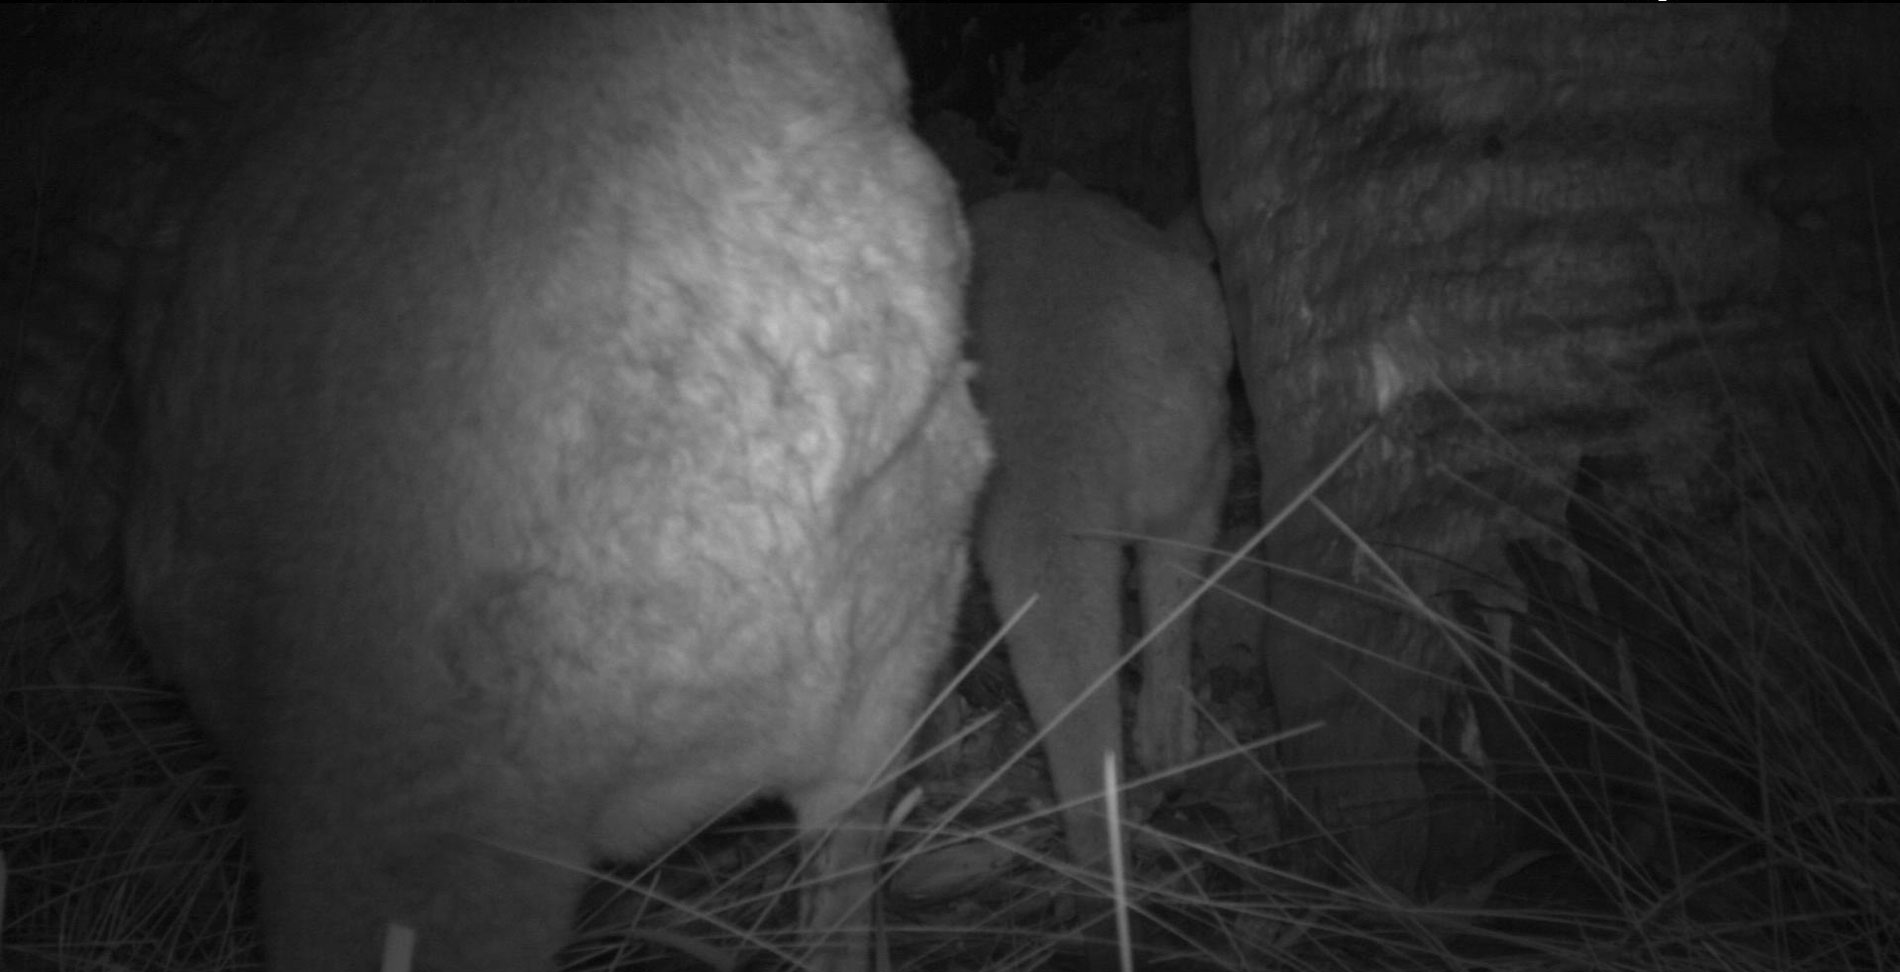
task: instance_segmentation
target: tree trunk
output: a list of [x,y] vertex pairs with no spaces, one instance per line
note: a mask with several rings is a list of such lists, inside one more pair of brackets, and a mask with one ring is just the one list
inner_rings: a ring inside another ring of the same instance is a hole
[[[1505,742],[1484,731],[1476,678],[1444,626],[1376,601],[1391,591],[1378,562],[1389,564],[1427,610],[1470,619],[1527,610],[1533,583],[1576,586],[1583,570],[1563,523],[1579,482],[1610,508],[1712,529],[1710,483],[1746,431],[1766,422],[1766,389],[1787,372],[1787,331],[1762,309],[1777,266],[1777,233],[1747,185],[1771,151],[1769,74],[1784,14],[1777,6],[1204,5],[1194,13],[1193,68],[1205,211],[1222,255],[1227,301],[1258,426],[1265,512],[1273,515],[1370,421],[1380,430],[1318,496],[1378,557],[1373,559],[1309,504],[1270,539],[1276,617],[1269,664],[1283,726],[1325,725],[1285,745],[1293,829],[1324,829],[1340,839],[1312,843],[1356,860],[1392,886],[1416,892],[1422,874],[1470,878],[1497,842],[1487,802],[1437,799],[1436,769],[1479,779]],[[1570,663],[1598,673],[1614,660],[1581,656]]]

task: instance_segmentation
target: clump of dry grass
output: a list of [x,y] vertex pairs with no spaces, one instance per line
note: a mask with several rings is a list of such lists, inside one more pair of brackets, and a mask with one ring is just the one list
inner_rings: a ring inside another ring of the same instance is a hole
[[[1733,526],[1715,543],[1659,522],[1634,522],[1605,513],[1582,471],[1568,521],[1591,538],[1570,553],[1592,578],[1595,604],[1585,607],[1575,589],[1536,590],[1562,569],[1525,546],[1509,558],[1528,597],[1513,651],[1458,605],[1437,613],[1413,593],[1395,587],[1385,608],[1421,614],[1469,663],[1464,683],[1492,761],[1456,782],[1498,818],[1506,854],[1493,873],[1425,901],[1342,887],[1331,900],[1353,916],[1325,934],[1362,964],[1656,969],[1883,968],[1900,961],[1900,605],[1894,528],[1900,515],[1900,423],[1900,356],[1863,352],[1787,415],[1810,452],[1745,449],[1726,488],[1737,499]],[[1317,934],[1290,952],[1278,949],[1256,961],[1330,968]],[[1378,887],[1362,874],[1353,887]]]

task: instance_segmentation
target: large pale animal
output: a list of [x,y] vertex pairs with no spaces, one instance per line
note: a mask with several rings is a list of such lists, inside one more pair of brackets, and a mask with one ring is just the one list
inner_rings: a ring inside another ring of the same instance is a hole
[[[1045,192],[1013,192],[982,203],[970,213],[975,256],[970,307],[981,367],[979,397],[995,442],[998,463],[980,512],[977,550],[1000,614],[1010,616],[1033,595],[1039,600],[1007,634],[1009,653],[1025,700],[1040,727],[1073,858],[1080,864],[1100,865],[1108,850],[1101,805],[1103,752],[1122,753],[1122,708],[1113,669],[1123,650],[1124,549],[1132,535],[1144,632],[1159,625],[1195,587],[1214,537],[1229,470],[1225,387],[1232,351],[1218,284],[1205,258],[1112,201],[1065,182]],[[1143,676],[1134,735],[1136,754],[1144,769],[1160,771],[1192,757],[1196,746],[1188,617],[1154,632],[1141,656]]]
[[880,7],[830,4],[420,7],[284,14],[271,49],[281,68],[261,86],[177,252],[170,298],[127,348],[141,392],[142,432],[128,543],[128,582],[139,627],[249,786],[267,965],[274,970],[370,970],[389,922],[418,931],[417,968],[460,972],[551,968],[592,859],[647,855],[753,793],[782,793],[806,830],[819,879],[805,906],[811,966],[860,969],[877,842],[880,773],[899,750],[947,634],[964,571],[967,518],[989,455],[959,357],[966,247],[951,183],[906,126],[905,78]]

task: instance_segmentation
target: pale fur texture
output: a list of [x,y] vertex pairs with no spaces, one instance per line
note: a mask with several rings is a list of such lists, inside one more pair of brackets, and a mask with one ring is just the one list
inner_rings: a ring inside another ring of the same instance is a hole
[[785,795],[817,854],[809,923],[814,967],[861,969],[880,814],[879,774],[900,751],[928,674],[946,648],[965,563],[967,519],[989,456],[959,355],[966,246],[950,180],[906,127],[904,74],[879,7],[803,4],[465,9],[437,6],[296,14],[279,32],[279,73],[260,89],[175,257],[170,295],[127,348],[141,392],[142,432],[128,543],[128,582],[139,629],[234,762],[249,790],[267,965],[275,972],[370,970],[388,921],[417,928],[421,970],[549,969],[592,859],[649,855],[753,792]]
[[[1069,851],[1079,864],[1100,865],[1108,851],[1100,800],[1103,751],[1122,752],[1121,708],[1116,679],[1083,698],[1124,650],[1122,600],[1126,535],[1148,538],[1133,544],[1144,632],[1161,622],[1192,591],[1217,531],[1220,505],[1228,477],[1226,377],[1231,366],[1231,343],[1216,279],[1207,262],[1112,201],[1065,182],[1045,192],[1015,192],[979,204],[970,215],[975,257],[970,306],[980,365],[979,402],[989,420],[998,460],[979,515],[978,552],[1000,615],[1010,616],[1033,595],[1039,601],[1006,636],[1024,699],[1042,728],[1056,796],[1071,807],[1064,815]],[[1195,755],[1197,734],[1190,672],[1190,619],[1183,616],[1156,634],[1141,654],[1143,679],[1134,734],[1136,756],[1146,770],[1163,770]]]

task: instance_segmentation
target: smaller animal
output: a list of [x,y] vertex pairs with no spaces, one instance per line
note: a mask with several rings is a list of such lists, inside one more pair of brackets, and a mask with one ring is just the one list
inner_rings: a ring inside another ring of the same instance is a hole
[[[1043,739],[1073,861],[1086,866],[1105,862],[1108,846],[1101,801],[1103,752],[1122,752],[1121,709],[1116,678],[1102,679],[1123,652],[1124,546],[1134,547],[1143,631],[1159,626],[1193,589],[1215,535],[1230,466],[1225,385],[1233,354],[1218,283],[1203,251],[1181,242],[1192,234],[1164,234],[1112,200],[1061,180],[1045,192],[1012,192],[976,205],[970,219],[975,258],[969,306],[979,365],[978,401],[990,424],[997,462],[979,511],[977,550],[1000,616],[1009,617],[1034,595],[1039,600],[1006,635],[1018,683]],[[1134,741],[1141,767],[1158,771],[1194,756],[1196,727],[1191,691],[1189,618],[1182,617],[1155,633],[1145,649]]]

